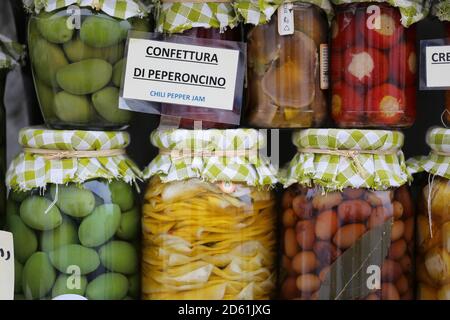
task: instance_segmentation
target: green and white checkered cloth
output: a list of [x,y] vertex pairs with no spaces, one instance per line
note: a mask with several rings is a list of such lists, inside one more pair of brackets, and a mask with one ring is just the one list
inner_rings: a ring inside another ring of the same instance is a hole
[[0,69],[11,69],[16,66],[23,63],[25,54],[25,47],[13,41],[4,35],[0,34]]
[[439,1],[435,1],[432,8],[432,14],[442,21],[450,21],[450,0],[441,0]]
[[239,21],[234,9],[232,3],[192,3],[185,2],[181,3],[160,3],[157,27],[157,31],[168,33],[181,33],[192,28],[200,27],[205,28],[215,28],[223,31],[229,28],[233,28],[238,25]]
[[[407,170],[403,153],[401,149],[404,141],[404,135],[396,131],[366,130],[322,129],[309,129],[296,132],[293,136],[293,143],[298,147],[299,151],[284,171],[281,180],[285,187],[298,183],[307,186],[319,186],[328,191],[341,190],[346,187],[359,188],[365,188],[377,190],[385,190],[392,187],[398,187],[410,181],[411,177]],[[304,149],[339,150],[357,150],[362,152],[354,156],[364,169],[364,173],[358,170],[354,160],[347,156],[315,153],[301,150]],[[385,152],[385,154],[372,154],[364,153],[365,150]]]
[[[6,174],[6,184],[9,189],[26,191],[36,188],[46,188],[47,184],[53,184],[82,183],[91,179],[103,178],[108,180],[119,179],[131,184],[141,179],[142,172],[127,155],[120,155],[108,157],[84,158],[75,158],[50,160],[36,154],[21,152],[12,162]],[[21,129],[19,136],[19,144],[26,148],[32,148],[56,150],[85,151],[120,149],[126,148],[129,143],[129,135],[125,132],[80,131],[70,130],[52,130],[35,127]]]
[[407,166],[410,174],[413,174],[424,171],[434,175],[437,175],[450,180],[450,129],[436,127],[430,129],[427,134],[427,143],[431,149],[430,155],[426,156],[415,157],[407,160]]
[[430,8],[430,0],[331,0],[332,4],[338,5],[352,3],[370,2],[377,3],[386,3],[392,6],[399,8],[400,13],[402,17],[401,22],[403,26],[408,27],[417,22],[424,19],[428,15]]
[[257,25],[264,24],[270,21],[272,16],[281,5],[281,4],[285,2],[294,3],[309,3],[317,6],[324,10],[327,15],[329,20],[331,21],[333,14],[333,9],[331,4],[329,0],[298,0],[300,1],[291,0],[285,1],[281,0],[235,0],[234,5],[236,10],[246,23]]
[[[164,182],[178,181],[193,178],[197,178],[211,182],[237,182],[260,187],[273,185],[277,182],[276,171],[265,156],[258,154],[258,150],[264,147],[264,136],[259,131],[252,129],[218,130],[214,129],[207,130],[161,129],[153,132],[151,136],[151,143],[160,149],[160,153],[149,165],[144,171],[144,180],[156,175]],[[206,155],[201,152],[213,152],[215,151],[236,151],[235,155]],[[188,156],[182,157],[170,153],[172,152],[182,152],[184,149]],[[245,154],[241,152],[249,151]]]
[[141,17],[148,14],[148,6],[138,0],[23,0],[24,6],[28,11],[38,13],[42,10],[49,12],[70,6],[71,5],[77,5],[81,7],[90,7],[96,10],[100,10],[110,16],[122,19],[128,19],[134,17]]

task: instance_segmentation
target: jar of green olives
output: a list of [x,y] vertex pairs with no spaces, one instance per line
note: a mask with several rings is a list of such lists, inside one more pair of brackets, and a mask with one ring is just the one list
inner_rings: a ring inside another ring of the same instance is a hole
[[44,5],[42,1],[34,1],[27,7],[35,12],[29,22],[29,31],[28,44],[36,91],[44,119],[48,126],[58,129],[86,129],[93,130],[102,129],[111,130],[122,129],[128,126],[132,116],[130,111],[119,109],[119,97],[124,59],[125,42],[129,31],[150,31],[150,22],[145,17],[148,9],[133,0],[116,0],[105,2],[93,1],[83,1],[83,7],[76,6],[80,1],[73,0],[67,1],[48,0]]
[[13,233],[15,258],[15,299],[69,299],[114,300],[139,298],[140,292],[139,260],[140,218],[139,202],[133,184],[140,176],[140,171],[126,155],[123,149],[129,144],[129,135],[122,132],[70,131],[28,128],[21,130],[19,140],[24,149],[13,161],[7,173],[6,185],[9,190],[6,229]]

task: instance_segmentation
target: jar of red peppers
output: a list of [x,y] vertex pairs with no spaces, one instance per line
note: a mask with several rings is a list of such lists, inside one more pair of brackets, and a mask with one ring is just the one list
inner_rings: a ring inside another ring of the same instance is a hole
[[432,128],[427,135],[427,143],[431,149],[430,155],[423,157],[415,158],[408,160],[408,167],[412,173],[426,172],[429,177],[422,189],[419,199],[417,223],[417,272],[418,287],[417,298],[421,300],[450,300],[450,129],[440,128]]
[[[364,3],[348,3],[349,1],[333,0],[335,4],[347,3],[343,5],[336,6],[335,18],[332,25],[331,34],[331,51],[332,115],[338,127],[375,128],[401,128],[411,126],[415,119],[416,82],[417,66],[415,27],[410,25],[424,16],[421,12],[422,6],[416,1],[404,1],[399,9],[388,4],[369,1]],[[407,16],[414,10],[407,10],[399,11],[410,7],[416,9],[417,15]]]
[[402,150],[403,136],[400,132],[332,129],[309,129],[294,133],[293,142],[298,148],[298,153],[291,162],[283,182],[287,188],[282,197],[281,230],[281,246],[280,299],[324,300],[347,300],[351,299],[382,300],[413,299],[413,273],[412,264],[414,224],[414,207],[406,184],[411,176],[407,173]]
[[[224,0],[209,2],[206,0],[190,2],[173,0],[165,1],[163,0],[161,4],[160,13],[157,25],[157,31],[170,35],[181,35],[194,38],[217,40],[219,41],[212,46],[227,48],[227,44],[220,40],[233,41],[241,41],[243,38],[243,29],[233,8],[231,0]],[[185,128],[194,128],[194,121],[202,121],[202,128],[223,128],[237,126],[240,121],[240,111],[242,99],[238,99],[231,111],[213,108],[195,107],[183,105],[166,104],[162,104],[161,109],[161,114],[180,118],[180,127]]]
[[[331,5],[328,0],[321,2],[305,0],[286,3],[280,6],[269,22],[257,23],[248,34],[248,58],[247,119],[250,124],[258,127],[287,128],[317,127],[323,123],[327,116],[328,62],[328,23],[327,16],[331,11]],[[284,21],[291,21],[290,25]]]

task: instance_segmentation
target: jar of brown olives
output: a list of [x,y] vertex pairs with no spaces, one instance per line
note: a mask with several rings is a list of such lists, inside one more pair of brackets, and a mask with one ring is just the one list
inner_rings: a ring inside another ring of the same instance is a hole
[[411,300],[414,295],[412,262],[414,245],[414,207],[406,184],[410,177],[406,169],[402,152],[403,136],[400,132],[326,129],[307,129],[293,135],[294,144],[298,147],[298,153],[291,162],[284,183],[287,188],[282,197],[280,282],[279,293],[281,299],[327,300]]

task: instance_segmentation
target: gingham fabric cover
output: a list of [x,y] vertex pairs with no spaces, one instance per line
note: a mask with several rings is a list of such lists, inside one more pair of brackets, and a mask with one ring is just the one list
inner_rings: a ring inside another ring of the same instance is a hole
[[[159,154],[144,171],[144,180],[156,175],[164,182],[178,181],[193,178],[197,178],[212,182],[235,182],[244,183],[251,186],[269,186],[277,183],[276,171],[270,164],[268,159],[260,154],[256,156],[252,155],[227,157],[222,156],[206,157],[197,155],[193,157],[174,157],[169,154]],[[161,129],[153,132],[151,136],[151,141],[154,146],[164,150],[180,150],[187,149],[193,152],[198,152],[203,150],[212,151],[261,149],[264,145],[264,136],[256,130],[250,129],[220,130],[213,129],[207,130]]]
[[442,21],[450,21],[450,0],[441,0],[439,1],[435,1],[432,8],[432,14]]
[[411,177],[408,173],[402,150],[405,135],[396,131],[327,129],[308,129],[295,132],[292,139],[298,149],[303,149],[352,150],[379,150],[386,151],[399,150],[392,154],[375,155],[362,153],[356,156],[365,171],[361,174],[357,169],[352,159],[344,156],[300,152],[296,154],[280,177],[281,182],[287,187],[295,183],[307,186],[318,186],[327,191],[341,190],[346,187],[363,188],[378,190],[385,190],[392,187],[398,187],[410,181]]
[[77,5],[81,7],[89,7],[100,10],[109,15],[121,19],[128,19],[134,17],[142,17],[148,13],[149,6],[138,0],[23,0],[25,8],[29,11],[38,13],[42,10],[49,12],[70,6],[71,5]]
[[399,8],[401,16],[401,22],[403,26],[408,27],[417,22],[424,19],[428,15],[430,8],[430,0],[331,0],[332,4],[339,5],[351,3],[371,2],[376,3],[386,3],[392,6]]
[[216,28],[223,32],[228,28],[233,28],[238,25],[239,21],[231,2],[217,3],[191,3],[187,2],[179,3],[163,3],[165,2],[157,4],[159,15],[156,31],[168,33],[181,33],[185,31],[196,27],[211,28]]
[[313,4],[319,7],[324,10],[330,21],[333,16],[333,9],[331,4],[329,0],[305,0],[299,1],[291,0],[293,1],[271,0],[236,0],[234,3],[236,10],[245,22],[250,24],[257,25],[263,24],[269,22],[272,16],[281,5],[283,2],[304,3],[308,3]]
[[[141,177],[141,172],[131,159],[124,155],[108,157],[86,158],[76,158],[53,160],[45,159],[40,155],[21,152],[12,162],[6,174],[6,184],[9,189],[26,191],[36,188],[45,188],[47,184],[83,183],[88,180],[97,178],[112,179],[119,179],[131,184]],[[129,143],[129,135],[125,132],[80,131],[72,130],[52,130],[33,127],[22,129],[19,134],[19,144],[24,147],[57,150],[67,150],[86,151],[120,149],[126,148]]]
[[[408,169],[411,174],[425,171],[431,174],[440,176],[450,180],[450,129],[437,127],[429,130],[427,134],[427,143],[431,149],[431,151],[428,156],[423,156],[411,158],[407,162]],[[432,152],[435,151],[448,154],[448,156],[444,155],[439,155]]]
[[4,35],[0,34],[0,69],[10,69],[22,63],[25,53],[25,47],[13,41]]

